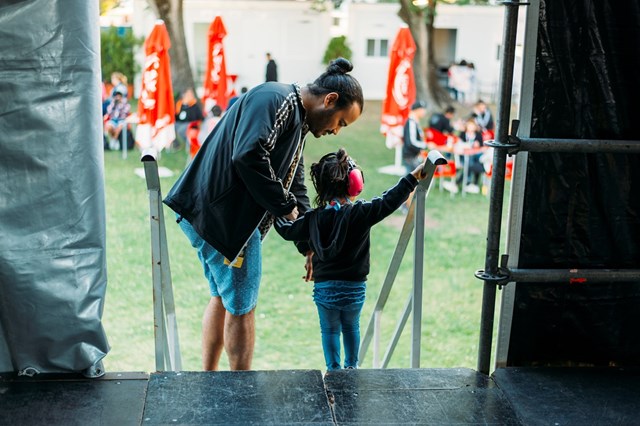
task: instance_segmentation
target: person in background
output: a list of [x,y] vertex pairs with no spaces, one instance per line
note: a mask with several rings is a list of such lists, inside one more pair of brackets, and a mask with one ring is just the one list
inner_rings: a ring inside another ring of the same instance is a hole
[[127,79],[125,75],[120,72],[113,72],[110,77],[111,85],[112,85],[110,93],[107,96],[106,91],[106,87],[103,82],[103,101],[102,105],[103,117],[106,113],[107,106],[112,102],[115,92],[117,91],[126,98],[128,98],[128,94]]
[[211,109],[205,118],[201,125],[198,137],[198,146],[191,149],[191,159],[195,155],[204,142],[204,141],[214,128],[221,119],[223,114],[222,110],[220,106],[216,104]]
[[124,98],[128,98],[127,77],[123,73],[119,72],[113,72],[111,75],[111,85],[112,83],[111,97],[113,97],[116,91],[120,92]]
[[190,141],[187,135],[187,130],[191,124],[191,123],[196,122],[199,128],[201,122],[204,118],[203,114],[197,99],[192,89],[185,89],[181,97],[177,102],[175,108],[175,125],[176,140],[174,141],[173,148],[178,149],[183,143],[187,153],[190,154]]
[[[359,321],[366,294],[366,282],[370,267],[370,229],[400,207],[414,190],[419,180],[424,179],[422,162],[410,173],[403,177],[396,185],[370,201],[356,200],[364,186],[364,178],[361,171],[343,148],[336,152],[327,154],[311,166],[311,178],[317,194],[315,200],[316,207],[294,221],[283,218],[276,219],[276,230],[287,241],[307,241],[314,252],[312,259],[313,271],[303,276],[306,281],[314,281],[313,298],[318,310],[322,345],[327,371],[357,368],[359,361],[360,327]],[[341,334],[344,347],[344,363],[341,362]]]
[[118,89],[113,93],[113,97],[107,108],[104,118],[105,124],[104,131],[109,140],[108,145],[110,150],[118,149],[119,145],[118,140],[121,132],[126,124],[126,119],[130,112],[130,106],[124,94]]
[[426,102],[418,100],[412,105],[407,119],[403,127],[403,144],[402,155],[403,163],[408,170],[414,169],[418,164],[422,162],[421,151],[426,149],[427,145],[425,141],[424,134],[420,121],[426,114]]
[[[177,214],[177,222],[196,250],[209,284],[210,298],[203,317],[202,346],[204,370],[217,370],[223,348],[228,356],[230,370],[250,370],[255,339],[255,315],[262,270],[261,242],[270,230],[275,217],[285,217],[292,220],[310,208],[304,179],[303,150],[307,132],[318,138],[327,135],[337,135],[341,129],[354,123],[362,113],[364,102],[361,85],[349,73],[353,67],[347,59],[337,58],[313,83],[303,86],[271,82],[258,85],[245,94],[225,113],[204,142],[198,153],[172,187],[164,201]],[[312,253],[305,242],[295,245],[307,260],[306,267],[311,268]]]
[[105,116],[106,114],[107,106],[108,106],[110,102],[110,98],[107,92],[107,89],[105,84],[104,81],[101,81],[101,90],[102,110],[102,115]]
[[[452,106],[447,106],[443,112],[433,114],[429,121],[429,128],[433,131],[441,133],[437,139],[434,134],[434,139],[427,142],[430,149],[435,149],[443,151],[443,156],[449,161],[453,161],[454,158],[451,152],[455,144],[456,137],[455,132],[455,127],[463,127],[459,122],[452,123],[456,109]],[[455,182],[447,180],[442,181],[442,187],[454,194],[458,192],[458,187]]]
[[[423,160],[422,154],[423,150],[427,149],[427,144],[424,137],[424,132],[419,121],[426,116],[426,102],[419,100],[412,104],[408,117],[403,127],[403,143],[402,154],[403,164],[407,171],[412,170],[420,164]],[[411,201],[410,196],[403,205],[402,203],[401,209],[404,214],[408,212]]]
[[272,57],[270,53],[266,53],[266,57],[267,61],[265,81],[268,82],[272,81],[277,82],[278,80],[278,76],[277,65],[275,61]]
[[434,113],[431,117],[429,121],[429,127],[438,131],[443,134],[448,135],[453,134],[455,130],[452,121],[454,117],[455,113],[455,108],[452,106],[447,106],[443,112],[438,113]]
[[493,138],[495,133],[494,128],[494,123],[493,118],[491,112],[483,100],[478,100],[473,107],[471,116],[475,121],[483,135],[483,137],[485,140]]
[[[474,119],[468,119],[465,124],[465,129],[459,135],[460,142],[456,145],[456,149],[459,156],[462,166],[457,176],[456,181],[458,185],[464,184],[463,191],[471,193],[480,193],[480,178],[485,171],[480,159],[483,153],[480,149],[483,145],[482,135]],[[464,163],[469,160],[467,181],[463,183],[463,171]],[[464,150],[475,149],[473,153],[465,155]]]
[[245,86],[244,85],[241,89],[240,95],[236,95],[229,99],[227,107],[227,110],[231,108],[234,103],[238,100],[239,96],[241,96],[248,91],[247,87]]

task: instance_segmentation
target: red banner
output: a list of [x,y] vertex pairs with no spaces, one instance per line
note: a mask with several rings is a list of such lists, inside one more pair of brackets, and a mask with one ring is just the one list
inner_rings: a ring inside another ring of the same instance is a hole
[[381,132],[388,136],[395,135],[389,143],[389,137],[387,144],[390,149],[398,143],[397,137],[402,135],[402,127],[408,116],[410,108],[416,97],[416,90],[412,64],[413,58],[416,50],[416,46],[409,29],[403,26],[398,32],[390,53],[390,61],[387,84],[386,95],[382,105]]
[[171,46],[169,36],[163,21],[159,19],[144,43],[145,55],[145,60],[142,78],[141,92],[139,97],[138,108],[139,124],[136,130],[136,139],[141,148],[154,147],[159,151],[170,144],[175,138],[175,108],[171,78],[169,50]]
[[223,41],[227,34],[224,24],[220,16],[216,16],[213,22],[210,24],[208,32],[208,48],[207,63],[204,81],[204,85],[203,104],[207,113],[213,105],[219,105],[223,111],[226,109],[229,99],[232,95],[229,90],[232,86],[229,84],[227,75]]

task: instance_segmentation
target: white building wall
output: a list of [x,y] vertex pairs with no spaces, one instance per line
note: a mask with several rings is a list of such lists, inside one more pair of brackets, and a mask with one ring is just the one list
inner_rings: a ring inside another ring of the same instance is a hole
[[[266,62],[265,53],[270,52],[278,67],[278,79],[282,82],[296,82],[303,84],[311,82],[323,72],[326,66],[322,64],[322,58],[331,37],[330,32],[332,19],[330,11],[318,12],[311,9],[309,3],[293,1],[238,1],[184,0],[183,13],[186,42],[189,50],[190,60],[197,82],[201,82],[206,64],[207,37],[208,27],[217,14],[221,16],[227,30],[227,35],[224,41],[225,57],[228,74],[238,74],[236,85],[238,90],[243,86],[250,88],[265,81]],[[136,19],[143,27],[142,34],[148,33],[154,20]],[[145,4],[144,0],[137,0]]]
[[[252,87],[264,81],[266,63],[265,52],[271,52],[278,65],[279,81],[286,82],[310,83],[326,69],[321,61],[330,39],[335,33],[337,27],[332,27],[332,11],[320,12],[311,9],[310,2],[273,0],[183,0],[185,34],[191,62],[197,81],[201,81],[206,59],[207,42],[206,37],[208,27],[216,15],[222,15],[228,34],[224,41],[228,73],[238,75],[236,87]],[[499,73],[498,50],[502,40],[504,6],[458,6],[439,3],[435,23],[436,30],[453,30],[442,37],[443,43],[449,43],[455,35],[455,61],[463,59],[475,63],[479,96],[493,102],[498,85]],[[333,15],[346,16],[346,28],[347,42],[353,52],[354,76],[360,81],[366,99],[379,100],[384,98],[389,61],[388,57],[366,57],[366,39],[387,39],[391,48],[398,29],[404,24],[397,15],[399,3],[351,3]],[[134,0],[134,32],[139,35],[147,35],[156,19],[144,0]],[[520,58],[516,57],[514,93],[519,93]],[[524,30],[524,10],[521,10],[518,28],[520,44]],[[436,58],[448,57],[452,48],[442,45],[443,52],[436,52]]]
[[[458,6],[439,3],[434,28],[444,30],[455,30],[456,35],[455,50],[455,61],[465,60],[475,64],[479,94],[490,99],[495,95],[499,78],[499,66],[498,49],[502,41],[503,30],[504,8],[499,6]],[[399,28],[405,25],[398,16],[399,5],[394,3],[375,4],[365,3],[352,3],[349,7],[349,19],[347,39],[353,51],[353,60],[356,70],[366,70],[360,79],[367,99],[383,99],[385,95],[389,58],[373,57],[366,57],[366,39],[388,38],[390,50]],[[524,28],[524,14],[520,13],[521,18],[518,28],[521,41]],[[436,58],[442,56],[436,52]],[[449,64],[438,64],[445,66]],[[518,78],[520,73],[516,72]]]

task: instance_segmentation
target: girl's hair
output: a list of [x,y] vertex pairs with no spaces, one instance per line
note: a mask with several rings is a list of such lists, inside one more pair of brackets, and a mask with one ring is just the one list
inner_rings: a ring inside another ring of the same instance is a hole
[[112,78],[116,78],[121,82],[124,84],[127,84],[127,78],[123,73],[119,72],[113,72],[111,75]]
[[345,149],[341,148],[337,152],[324,155],[318,162],[311,165],[310,173],[313,184],[316,190],[316,196],[314,200],[317,207],[323,208],[335,198],[342,198],[348,196],[348,176],[350,169],[349,161],[350,159]]
[[324,73],[317,78],[314,82],[308,85],[310,92],[315,95],[325,95],[331,92],[336,92],[339,96],[336,105],[338,109],[342,109],[351,105],[355,102],[359,104],[362,113],[364,104],[362,88],[356,79],[353,76],[346,74],[354,68],[351,62],[344,58],[340,57],[331,62]]

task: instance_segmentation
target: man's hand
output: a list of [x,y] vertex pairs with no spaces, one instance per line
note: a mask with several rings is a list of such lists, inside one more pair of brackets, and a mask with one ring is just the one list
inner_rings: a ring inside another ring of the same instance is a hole
[[306,255],[306,259],[305,266],[306,274],[302,277],[305,281],[306,282],[313,281],[313,269],[312,258],[314,254],[312,251],[308,251]]
[[284,218],[290,221],[295,221],[298,216],[299,215],[297,207],[294,207],[292,211],[288,215],[284,216]]

